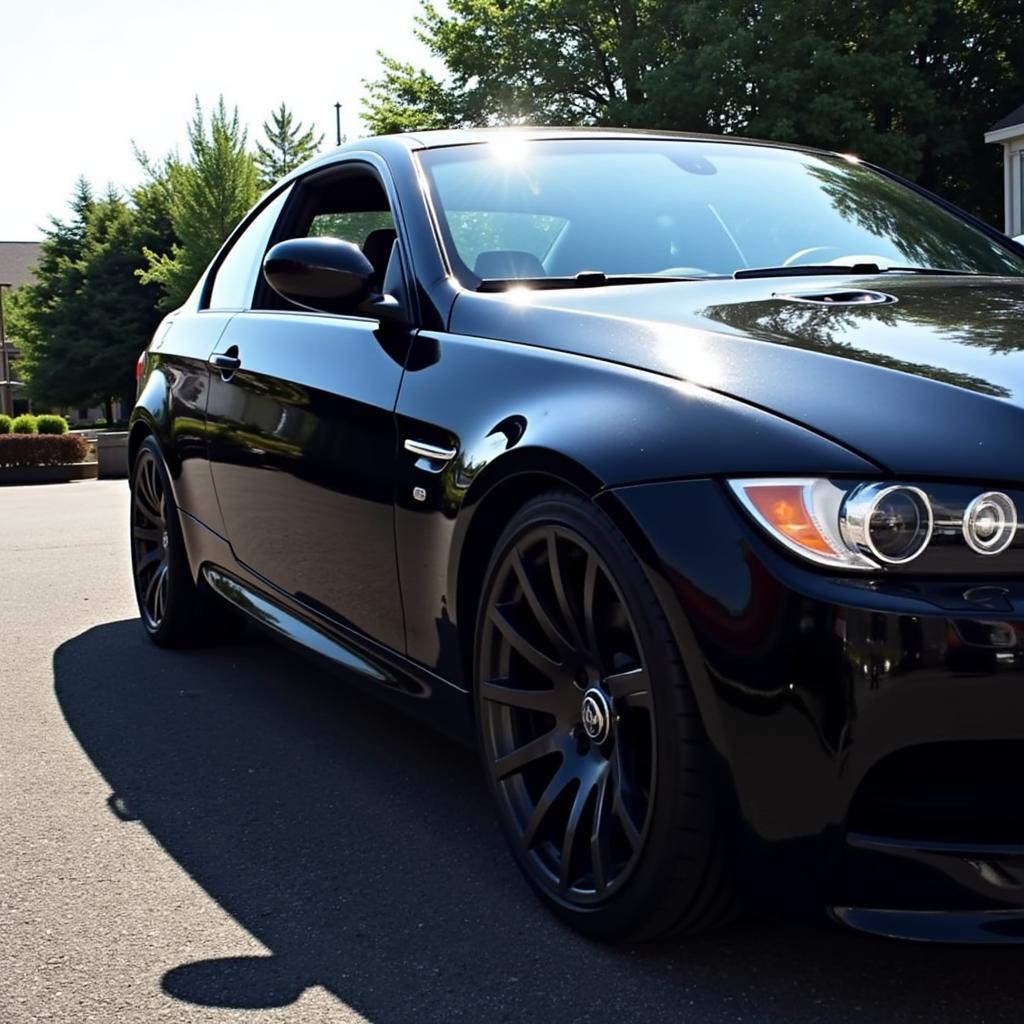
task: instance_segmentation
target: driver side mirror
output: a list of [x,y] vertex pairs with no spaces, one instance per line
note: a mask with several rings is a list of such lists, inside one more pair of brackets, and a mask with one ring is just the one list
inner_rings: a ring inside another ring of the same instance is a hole
[[263,262],[263,275],[270,286],[289,302],[313,311],[342,314],[361,314],[390,321],[397,320],[395,307],[401,305],[388,296],[373,293],[372,283],[375,269],[360,248],[353,243],[330,237],[302,237],[279,242],[270,249]]

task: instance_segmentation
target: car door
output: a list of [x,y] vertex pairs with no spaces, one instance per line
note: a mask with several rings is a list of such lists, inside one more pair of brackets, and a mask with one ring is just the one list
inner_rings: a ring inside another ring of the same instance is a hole
[[[404,351],[395,352],[392,338],[383,339],[378,321],[355,315],[343,316],[298,309],[259,282],[252,303],[233,317],[213,353],[207,428],[209,462],[227,536],[238,561],[310,609],[398,650],[404,649],[404,628],[394,548],[394,473],[397,437],[393,412],[402,375]],[[341,166],[297,184],[269,241],[309,234],[339,234],[368,231],[362,242],[389,256],[394,233],[389,203],[378,173],[364,164],[356,168]]]

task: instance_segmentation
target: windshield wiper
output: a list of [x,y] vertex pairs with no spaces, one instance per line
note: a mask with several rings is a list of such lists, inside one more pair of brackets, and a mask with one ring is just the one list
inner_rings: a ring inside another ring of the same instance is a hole
[[[720,280],[728,275],[674,276],[651,274],[608,274],[598,271],[582,271],[573,276],[563,276],[520,278],[483,278],[475,290],[479,292],[502,292],[514,289],[544,290],[674,282]],[[901,273],[936,276],[977,276],[976,272],[956,269],[903,266],[880,267],[877,263],[843,264],[805,264],[793,266],[743,268],[732,272],[732,279],[745,279],[793,276],[860,275],[876,275],[890,273]]]
[[573,276],[532,278],[486,278],[481,280],[476,289],[479,292],[501,292],[519,288],[544,290],[548,289],[597,287],[613,285],[623,285],[704,280],[710,279],[706,277],[685,277],[650,274],[608,274],[598,271],[582,271]]
[[903,273],[939,276],[975,276],[976,272],[956,269],[903,266],[894,266],[882,267],[874,263],[860,263],[845,265],[830,264],[805,264],[790,266],[747,268],[740,269],[731,274],[734,279],[764,278],[786,276],[865,275],[874,275],[888,273]]

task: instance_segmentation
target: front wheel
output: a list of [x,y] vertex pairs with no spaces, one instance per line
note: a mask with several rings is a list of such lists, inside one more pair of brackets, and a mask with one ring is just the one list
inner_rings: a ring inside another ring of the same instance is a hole
[[503,827],[517,861],[533,887],[555,912],[579,931],[605,940],[638,941],[705,929],[730,917],[734,907],[720,811],[707,742],[683,666],[660,605],[629,546],[614,525],[588,500],[568,492],[542,496],[523,507],[504,531],[486,574],[478,618],[475,697],[481,750]]
[[189,567],[177,509],[174,503],[169,479],[158,444],[153,437],[147,437],[142,443],[133,465],[131,480],[131,551],[135,593],[142,623],[150,639],[159,646],[171,648],[192,646],[235,637],[239,630],[239,621],[232,611],[214,594],[202,579],[194,581]]

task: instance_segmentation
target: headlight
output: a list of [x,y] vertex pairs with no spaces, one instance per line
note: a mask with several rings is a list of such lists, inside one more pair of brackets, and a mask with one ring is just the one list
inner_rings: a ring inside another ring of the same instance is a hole
[[962,529],[964,537],[970,547],[979,554],[994,555],[1006,549],[1015,537],[1017,525],[1017,515],[1014,503],[1007,495],[1000,492],[987,492],[973,499],[965,512]]
[[777,541],[809,561],[840,568],[867,570],[906,565],[921,556],[938,542],[947,553],[957,545],[964,554],[996,555],[1008,548],[1016,539],[1018,523],[1015,503],[1008,494],[991,491],[980,493],[965,485],[937,485],[934,490],[902,483],[854,482],[804,479],[729,480],[730,488],[759,525]]
[[840,531],[847,545],[879,563],[902,564],[911,561],[922,553],[930,541],[933,530],[933,513],[927,494],[915,487],[874,483],[855,488],[845,499],[840,510]]

